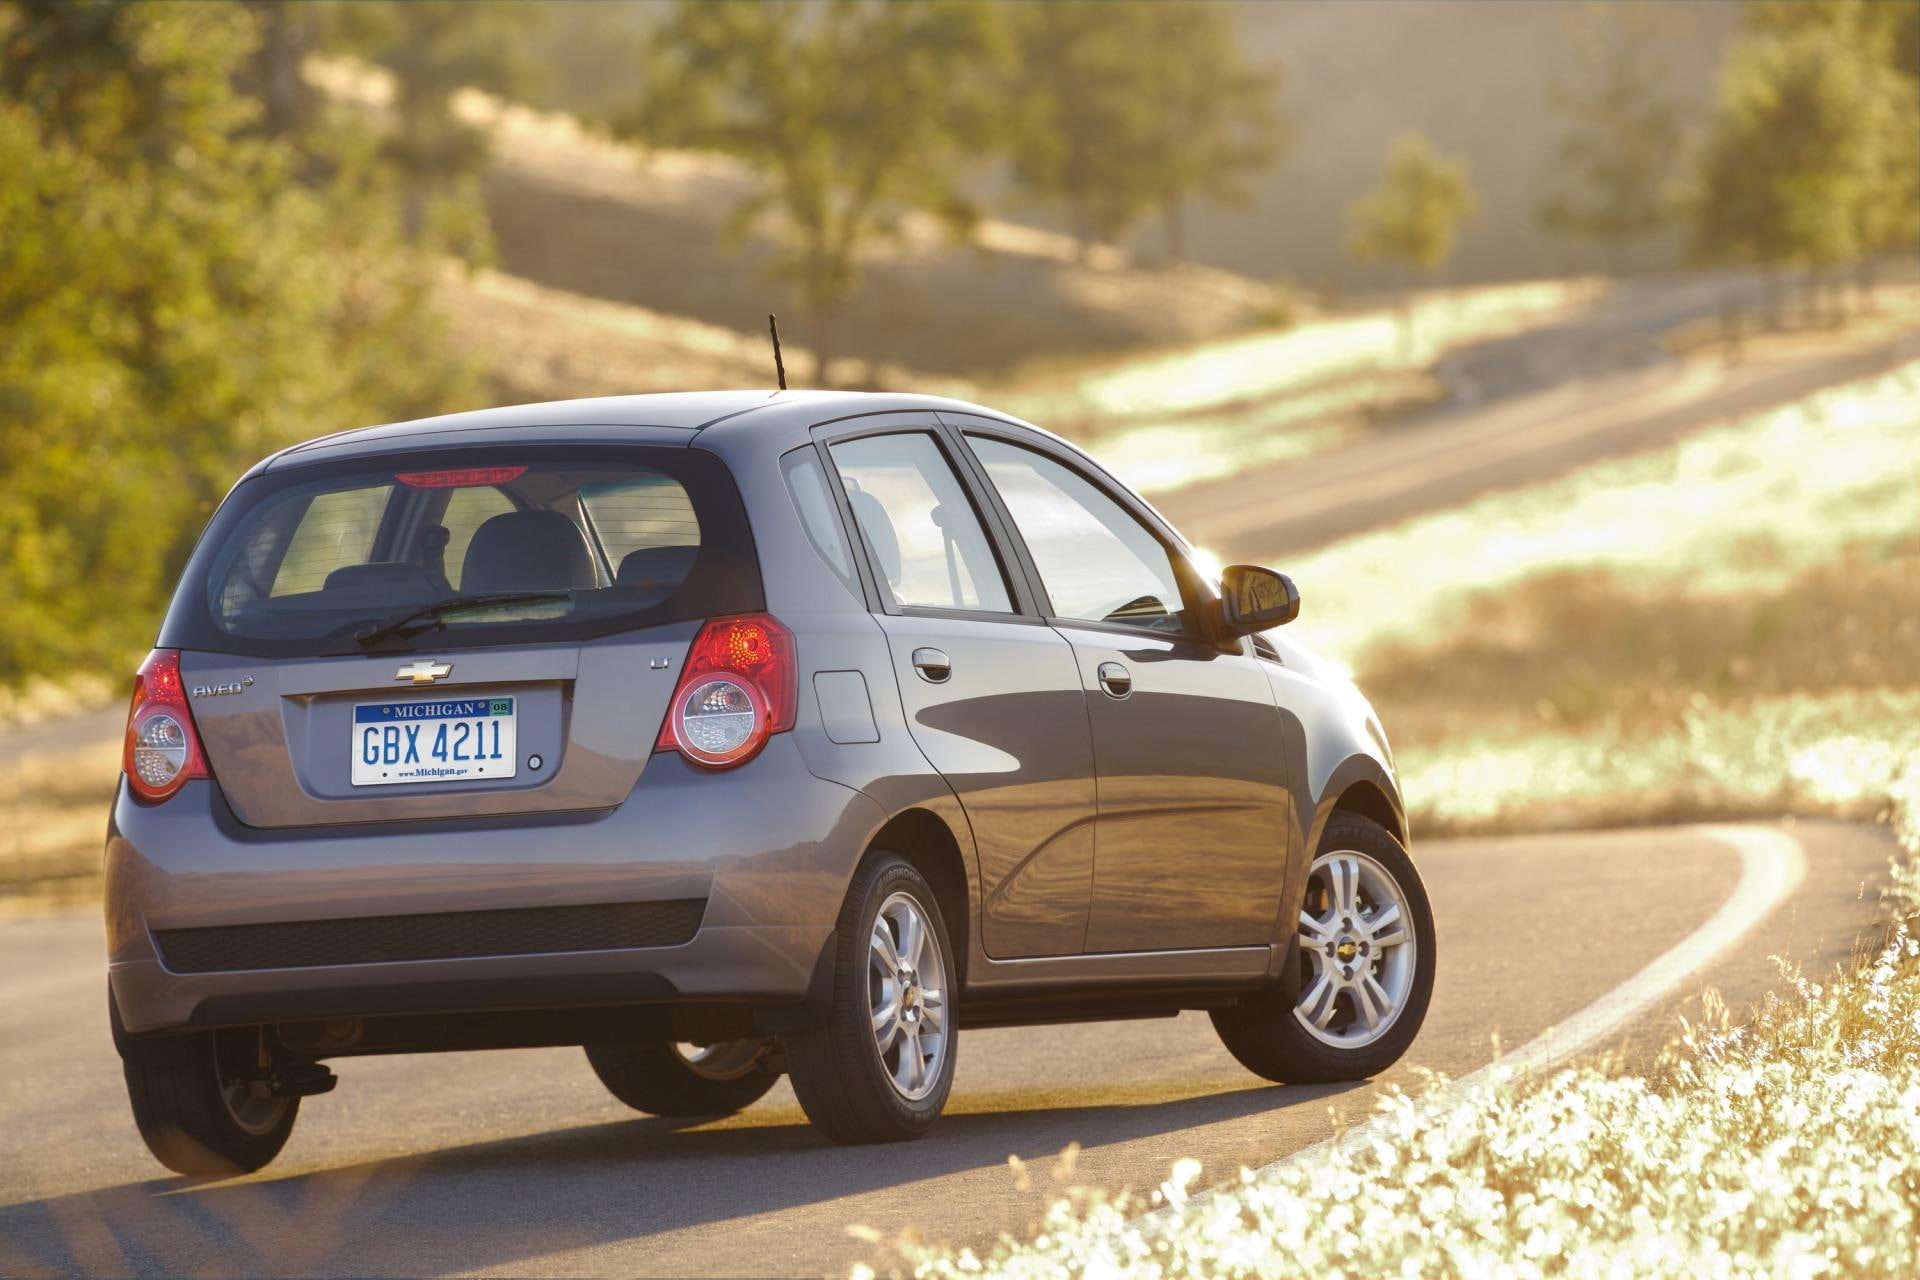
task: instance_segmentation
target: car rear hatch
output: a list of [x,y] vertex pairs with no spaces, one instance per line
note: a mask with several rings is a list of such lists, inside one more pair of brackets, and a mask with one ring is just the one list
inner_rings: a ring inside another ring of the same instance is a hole
[[162,630],[161,646],[181,651],[180,674],[215,781],[238,819],[249,826],[275,828],[596,809],[620,804],[647,765],[688,647],[704,618],[763,608],[758,568],[739,495],[720,459],[702,450],[668,446],[504,446],[364,456],[260,473],[235,488],[195,552]]

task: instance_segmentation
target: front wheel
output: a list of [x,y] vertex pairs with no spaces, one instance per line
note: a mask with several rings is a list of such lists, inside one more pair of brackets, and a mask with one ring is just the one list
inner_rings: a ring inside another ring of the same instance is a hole
[[1379,1074],[1403,1056],[1422,1024],[1431,998],[1435,965],[1434,929],[1426,891],[1410,857],[1391,834],[1370,820],[1342,813],[1331,822],[1312,866],[1298,922],[1298,989],[1264,992],[1211,1015],[1225,1046],[1247,1069],[1276,1082],[1301,1084],[1355,1080]]
[[616,1098],[638,1111],[659,1116],[716,1116],[737,1113],[762,1097],[778,1081],[778,1073],[769,1066],[766,1043],[755,1040],[738,1040],[702,1046],[659,1041],[597,1043],[584,1046],[587,1059],[600,1080]]
[[869,860],[857,873],[837,925],[835,981],[825,1027],[785,1038],[788,1075],[803,1109],[815,1126],[835,1141],[851,1144],[893,1141],[919,1136],[936,1122],[951,1088],[955,1058],[954,980],[957,974],[951,944],[931,887],[914,867],[895,855],[880,855]]

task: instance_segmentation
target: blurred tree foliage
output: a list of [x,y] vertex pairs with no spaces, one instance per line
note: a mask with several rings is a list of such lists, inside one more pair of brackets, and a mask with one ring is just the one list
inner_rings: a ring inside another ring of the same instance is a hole
[[1661,93],[1654,43],[1658,33],[1635,19],[1644,15],[1629,11],[1595,15],[1611,29],[1588,43],[1589,63],[1575,84],[1556,86],[1551,103],[1569,122],[1551,171],[1552,187],[1537,209],[1540,224],[1565,236],[1592,240],[1614,250],[1665,225],[1673,215],[1673,188],[1684,149],[1679,106]]
[[[1404,134],[1390,150],[1381,182],[1350,206],[1349,252],[1358,258],[1399,262],[1430,277],[1436,274],[1453,252],[1461,226],[1476,211],[1478,203],[1465,161],[1441,155],[1421,134]],[[1402,358],[1412,359],[1414,337],[1411,298],[1401,309]]]
[[1018,55],[1008,96],[1016,114],[1009,147],[1015,183],[1033,194],[1060,201],[1079,240],[1118,242],[1148,213],[1163,215],[1170,259],[1185,257],[1183,205],[1195,196],[1237,206],[1248,199],[1246,180],[1276,162],[1286,133],[1276,102],[1282,79],[1278,70],[1249,66],[1239,48],[1231,15],[1212,3],[1160,3],[1155,0],[1059,0],[1007,7]]
[[934,214],[956,234],[968,234],[979,214],[961,186],[969,161],[992,147],[1003,122],[991,73],[1005,52],[996,9],[964,0],[832,0],[806,7],[766,0],[713,4],[684,0],[656,31],[642,101],[617,122],[621,130],[651,144],[705,149],[737,157],[756,171],[761,185],[732,213],[728,233],[739,239],[766,219],[778,238],[767,268],[773,277],[790,283],[806,316],[798,337],[815,351],[815,381],[825,384],[836,315],[857,289],[860,257],[875,244],[900,238],[903,212]]
[[1694,251],[1704,260],[1823,270],[1920,243],[1920,5],[1853,0],[1760,0],[1749,6],[1745,28],[1722,69],[1717,110],[1699,156],[1690,201]]
[[408,232],[479,262],[491,257],[492,243],[478,184],[490,156],[487,133],[457,115],[454,99],[461,89],[474,88],[505,96],[525,96],[538,79],[536,66],[528,55],[528,35],[543,22],[544,9],[526,0],[320,0],[320,38],[329,49],[357,56],[392,72],[394,91],[383,149],[404,179],[404,218]]
[[0,680],[119,664],[144,643],[200,526],[239,469],[269,449],[334,428],[436,411],[471,385],[444,345],[429,299],[435,268],[401,241],[391,181],[364,142],[346,133],[331,142],[326,184],[301,183],[295,151],[262,131],[259,103],[236,90],[261,35],[254,11],[225,3],[6,1],[0,4],[0,369],[0,597],[7,601],[0,637]]

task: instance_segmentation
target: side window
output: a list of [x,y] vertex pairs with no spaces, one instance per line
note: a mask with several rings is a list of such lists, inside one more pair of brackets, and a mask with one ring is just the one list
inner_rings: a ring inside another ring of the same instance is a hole
[[516,510],[514,505],[499,488],[482,485],[453,489],[440,522],[448,531],[448,540],[444,552],[444,568],[453,588],[458,591],[468,548],[476,531],[487,519]]
[[1035,451],[990,438],[969,436],[969,441],[1013,519],[1033,559],[1056,617],[1135,626],[1174,633],[1187,631],[1182,594],[1171,557],[1163,544],[1123,507],[1075,471]]
[[815,550],[853,594],[858,598],[860,591],[851,552],[835,507],[825,472],[813,447],[807,446],[784,455],[782,465],[789,492],[809,541]]
[[293,532],[268,593],[271,598],[320,591],[331,573],[340,568],[366,563],[393,488],[392,484],[323,492],[312,497]]
[[1012,613],[1012,606],[994,551],[961,484],[932,436],[920,432],[853,439],[830,447],[857,524],[895,605]]

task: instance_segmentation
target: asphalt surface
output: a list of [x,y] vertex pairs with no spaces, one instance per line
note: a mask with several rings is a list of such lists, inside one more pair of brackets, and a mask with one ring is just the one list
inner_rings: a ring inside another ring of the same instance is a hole
[[[307,1101],[288,1149],[254,1177],[196,1182],[169,1176],[149,1159],[134,1132],[105,1022],[100,925],[88,915],[0,923],[0,1274],[393,1275],[828,1275],[890,1255],[846,1231],[851,1224],[979,1248],[1031,1228],[1052,1191],[1056,1152],[1080,1144],[1073,1181],[1112,1190],[1153,1188],[1180,1156],[1200,1157],[1211,1181],[1275,1160],[1365,1118],[1383,1086],[1418,1087],[1423,1068],[1459,1076],[1595,1005],[1722,910],[1742,873],[1739,855],[1698,828],[1418,843],[1415,851],[1434,900],[1440,960],[1434,1006],[1408,1058],[1380,1081],[1339,1088],[1271,1087],[1242,1071],[1218,1044],[1205,1017],[968,1032],[959,1039],[957,1081],[946,1119],[924,1140],[881,1148],[832,1148],[809,1129],[785,1085],[739,1117],[695,1125],[637,1117],[603,1092],[577,1050],[541,1050],[343,1061],[337,1092]],[[1804,851],[1806,875],[1796,890],[1703,964],[1675,975],[1664,996],[1585,1054],[1615,1053],[1644,1066],[1711,983],[1738,1009],[1783,983],[1770,955],[1823,967],[1845,957],[1869,924],[1891,844],[1878,830],[1806,821],[1786,828]],[[1032,1190],[1020,1191],[1007,1156],[1028,1161]]]

